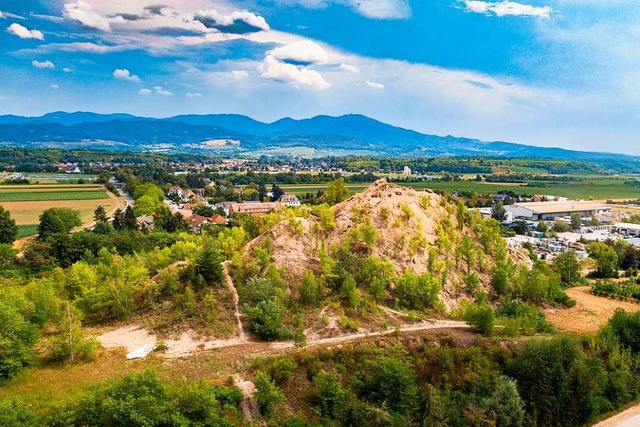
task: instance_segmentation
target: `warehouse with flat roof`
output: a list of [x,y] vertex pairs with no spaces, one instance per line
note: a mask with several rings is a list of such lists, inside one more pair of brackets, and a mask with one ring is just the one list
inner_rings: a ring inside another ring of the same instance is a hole
[[583,218],[589,217],[611,211],[611,207],[601,203],[590,201],[555,201],[553,202],[536,202],[516,203],[511,205],[505,206],[506,211],[512,213],[515,218],[525,219],[535,221],[546,220],[551,221],[561,217],[567,217],[577,213]]

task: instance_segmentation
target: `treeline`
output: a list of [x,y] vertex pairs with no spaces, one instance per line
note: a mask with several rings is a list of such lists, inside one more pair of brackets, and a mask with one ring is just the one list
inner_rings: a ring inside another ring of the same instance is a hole
[[[258,403],[273,425],[296,426],[386,426],[413,425],[436,426],[588,426],[598,415],[619,409],[640,396],[640,375],[637,359],[640,348],[640,315],[618,311],[595,337],[580,339],[562,335],[546,338],[534,338],[519,344],[507,344],[481,340],[468,347],[453,337],[396,339],[395,343],[382,342],[272,358],[254,362]],[[290,408],[297,408],[297,415]]]
[[44,414],[34,412],[21,400],[8,397],[0,398],[0,425],[15,427],[34,427],[44,426],[57,427],[80,426],[137,426],[232,427],[240,424],[242,413],[239,407],[243,398],[242,391],[235,387],[213,386],[203,381],[178,384],[165,381],[152,371],[147,371],[142,373],[129,375],[94,386],[88,390],[63,402],[57,402],[46,409]]

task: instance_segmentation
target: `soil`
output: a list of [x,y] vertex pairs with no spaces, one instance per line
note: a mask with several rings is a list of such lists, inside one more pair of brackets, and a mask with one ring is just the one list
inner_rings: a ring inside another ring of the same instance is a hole
[[589,293],[590,287],[586,286],[569,288],[566,292],[572,299],[576,300],[576,306],[566,309],[561,309],[551,308],[544,310],[548,320],[552,322],[559,329],[565,331],[581,333],[591,333],[595,332],[610,319],[616,309],[621,308],[629,312],[635,312],[640,311],[640,304],[616,300],[604,297],[593,295]]

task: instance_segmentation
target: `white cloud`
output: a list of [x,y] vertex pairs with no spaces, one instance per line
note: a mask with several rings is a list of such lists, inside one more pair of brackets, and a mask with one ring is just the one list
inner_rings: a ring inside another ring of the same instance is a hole
[[533,6],[512,1],[490,2],[479,0],[463,0],[467,11],[476,13],[489,14],[487,15],[493,14],[500,17],[507,16],[530,16],[542,18],[549,18],[552,11],[551,6]]
[[2,19],[6,19],[6,18],[3,13],[4,12],[0,11],[0,18]]
[[340,69],[354,73],[359,73],[359,68],[356,66],[351,64],[343,63],[339,65],[339,67]]
[[268,54],[279,61],[302,64],[324,63],[328,63],[328,54],[326,50],[316,43],[310,40],[300,40],[271,50]]
[[225,32],[242,34],[260,31],[267,31],[271,29],[264,18],[248,11],[237,11],[227,14],[223,14],[215,10],[204,10],[196,12],[195,19],[203,24],[205,27],[215,29],[221,32]]
[[191,98],[198,98],[203,96],[202,93],[197,92],[191,93],[193,92],[188,92],[187,94],[186,92],[186,97]]
[[[64,4],[64,12],[65,16],[72,20],[76,21],[87,27],[98,29],[107,32],[111,31],[110,19],[95,12],[91,4],[84,1],[76,1],[78,2]],[[124,22],[121,16],[117,22]]]
[[71,68],[65,67],[64,69],[63,67],[63,72],[67,73],[71,73],[73,70]]
[[57,84],[52,84],[50,87],[55,90],[61,89],[59,88],[61,87]]
[[243,70],[233,70],[230,72],[234,79],[239,80],[241,80],[247,78],[249,75],[247,71]]
[[13,23],[7,28],[7,32],[15,35],[22,39],[31,39],[44,40],[44,36],[42,32],[37,30],[30,30],[23,26],[17,23]]
[[160,86],[155,86],[154,88],[155,92],[157,95],[166,96],[173,96],[173,93],[164,89]]
[[46,60],[41,62],[33,59],[32,64],[35,68],[44,69],[55,69],[55,64],[48,60]]
[[138,94],[144,96],[148,96],[152,94],[152,91],[149,89],[145,88],[138,90]]
[[370,18],[379,19],[403,19],[411,16],[411,9],[406,0],[353,0],[349,3],[361,14]]
[[70,53],[81,52],[99,54],[103,54],[122,51],[134,48],[123,45],[119,46],[115,45],[105,45],[88,42],[73,42],[71,43],[52,43],[43,45],[39,47],[39,51],[61,51]]
[[298,87],[305,87],[317,90],[325,90],[332,86],[326,81],[320,73],[314,70],[279,61],[271,55],[267,55],[263,62],[260,66],[261,76],[265,78],[293,84]]
[[294,4],[313,9],[325,8],[331,3],[346,5],[362,15],[374,19],[405,19],[411,16],[411,8],[407,0],[277,0],[282,4],[290,5]]
[[136,75],[132,75],[128,69],[116,69],[113,73],[113,77],[120,80],[125,80],[135,82],[140,82],[140,78]]
[[383,89],[385,88],[384,84],[378,82],[367,80],[366,83],[366,85],[372,88],[377,89]]

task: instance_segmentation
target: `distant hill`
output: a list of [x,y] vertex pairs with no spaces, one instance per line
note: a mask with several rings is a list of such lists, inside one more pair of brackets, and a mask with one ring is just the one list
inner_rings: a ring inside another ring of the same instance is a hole
[[128,114],[100,114],[88,112],[53,112],[40,117],[0,116],[0,144],[18,146],[90,147],[92,142],[97,146],[109,141],[114,148],[138,151],[211,152],[223,150],[237,152],[279,153],[284,149],[295,147],[313,148],[325,152],[363,152],[380,155],[429,156],[486,156],[554,158],[588,160],[616,159],[633,160],[637,158],[619,154],[580,152],[558,148],[538,147],[506,142],[486,142],[474,139],[425,134],[391,125],[357,114],[335,117],[323,115],[301,120],[286,118],[268,124],[238,114],[184,115],[161,119],[139,117]]

